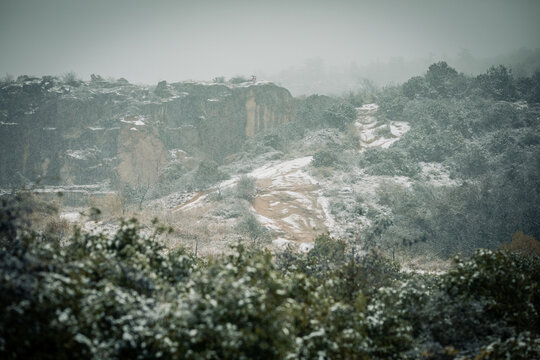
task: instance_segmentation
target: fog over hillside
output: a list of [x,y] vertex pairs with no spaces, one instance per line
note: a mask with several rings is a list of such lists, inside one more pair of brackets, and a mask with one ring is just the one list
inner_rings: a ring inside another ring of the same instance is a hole
[[[382,86],[388,82],[403,81],[435,61],[456,59],[468,52],[474,59],[491,59],[523,48],[536,49],[540,47],[540,28],[536,16],[540,11],[540,4],[536,1],[522,0],[514,2],[496,0],[450,1],[410,0],[362,1],[257,1],[237,0],[223,1],[121,0],[117,1],[3,0],[0,5],[0,74],[59,75],[71,70],[86,80],[92,73],[107,77],[123,77],[134,83],[154,84],[161,80],[172,82],[191,79],[210,80],[218,76],[263,74],[271,80],[287,80],[315,70],[322,62],[330,73],[365,77]],[[457,69],[466,72],[484,72],[489,64],[479,66],[477,61]],[[332,85],[331,91],[339,90],[336,85]]]
[[460,72],[470,75],[479,75],[495,64],[501,64],[511,69],[516,76],[530,76],[540,68],[540,49],[533,49],[523,48],[491,57],[480,57],[465,49],[461,49],[457,54],[432,54],[410,58],[399,56],[360,65],[356,62],[340,66],[332,65],[321,58],[315,58],[307,59],[302,63],[272,74],[260,73],[265,78],[269,78],[286,87],[296,96],[315,94],[338,95],[350,92],[355,92],[368,90],[372,87],[382,87],[401,83],[418,74],[423,74],[429,65],[435,62],[443,60],[452,65]]

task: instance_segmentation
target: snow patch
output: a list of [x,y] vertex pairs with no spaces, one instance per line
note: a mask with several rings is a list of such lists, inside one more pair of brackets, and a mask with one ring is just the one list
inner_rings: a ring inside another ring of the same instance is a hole
[[372,104],[364,104],[362,107],[358,108],[359,110],[366,111],[374,111],[378,110],[378,105],[374,103],[370,103]]
[[64,219],[71,222],[75,222],[80,219],[81,215],[79,212],[63,212],[65,213],[61,213],[59,217],[62,219]]
[[286,217],[281,220],[288,224],[295,230],[300,231],[302,230],[302,226],[305,226],[305,219],[301,216],[297,214],[292,214],[287,217]]
[[312,156],[304,157],[282,162],[278,161],[265,165],[254,170],[247,175],[258,179],[262,179],[267,178],[274,179],[280,176],[286,175],[292,171],[300,169],[308,165],[312,160]]
[[280,226],[276,224],[274,220],[257,213],[253,208],[252,211],[255,215],[260,224],[272,230],[279,232],[283,231],[282,230]]
[[[374,104],[369,104],[357,109],[364,112],[369,110],[368,114],[360,112],[358,118],[355,122],[358,132],[360,140],[360,144],[363,149],[375,147],[388,148],[395,142],[399,140],[402,136],[410,130],[410,126],[407,122],[399,121],[391,121],[389,125],[382,125],[377,127],[377,122],[376,117],[372,114],[379,108]],[[387,126],[392,137],[387,138],[376,133],[380,131],[384,133],[384,131]]]
[[280,237],[277,238],[272,241],[272,243],[273,245],[281,249],[286,249],[288,245],[292,243],[290,240]]
[[73,158],[80,160],[86,160],[87,158],[87,151],[83,150],[73,150],[69,149],[66,151],[66,155]]
[[120,119],[121,122],[134,125],[137,126],[145,126],[145,121],[144,123],[145,118],[142,116],[135,116],[134,118],[130,117],[128,121],[125,117],[124,119],[124,117]]
[[312,249],[313,249],[314,244],[312,243],[301,243],[299,246],[299,251],[304,252],[304,253],[308,252]]

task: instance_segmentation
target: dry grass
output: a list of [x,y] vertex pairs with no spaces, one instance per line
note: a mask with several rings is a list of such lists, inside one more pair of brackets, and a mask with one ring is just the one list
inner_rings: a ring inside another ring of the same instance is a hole
[[403,271],[406,272],[441,274],[446,272],[452,267],[452,261],[449,259],[442,259],[433,254],[413,255],[404,251],[402,252],[396,253],[396,261],[400,264]]
[[528,255],[533,254],[540,256],[540,242],[533,237],[525,234],[521,231],[517,231],[512,237],[512,242],[502,244],[499,248],[501,250],[506,250]]

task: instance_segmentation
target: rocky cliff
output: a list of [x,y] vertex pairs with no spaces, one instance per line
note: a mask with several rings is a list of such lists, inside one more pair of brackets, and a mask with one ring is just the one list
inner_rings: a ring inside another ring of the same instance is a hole
[[186,82],[169,84],[162,82],[155,87],[133,85],[124,80],[111,82],[94,76],[91,82],[63,82],[54,77],[34,78],[23,76],[16,81],[0,83],[0,187],[15,186],[39,179],[42,185],[67,185],[88,184],[110,180],[114,183],[127,183],[133,185],[151,182],[157,178],[160,169],[166,166],[172,154],[181,153],[196,159],[207,158],[218,162],[239,150],[245,140],[264,130],[293,120],[295,115],[293,99],[288,91],[271,83],[215,84]]

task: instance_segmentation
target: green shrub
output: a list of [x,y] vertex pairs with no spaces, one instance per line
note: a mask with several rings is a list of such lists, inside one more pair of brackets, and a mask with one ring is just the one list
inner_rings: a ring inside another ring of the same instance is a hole
[[257,191],[257,187],[255,179],[246,175],[242,175],[239,179],[233,191],[236,197],[247,200],[248,202],[252,202],[254,199]]
[[468,260],[456,259],[456,268],[449,272],[445,280],[446,291],[451,295],[456,295],[486,300],[486,314],[491,319],[502,319],[521,331],[537,331],[540,327],[540,257],[525,257],[518,254],[500,251],[495,252],[488,250],[479,250]]
[[63,74],[61,78],[64,83],[73,86],[81,86],[79,85],[83,82],[77,77],[76,73],[72,72],[68,72],[64,74]]
[[204,160],[199,163],[198,167],[195,172],[194,177],[196,182],[196,186],[200,188],[204,188],[210,186],[218,181],[226,179],[227,175],[220,171],[217,163],[213,161],[209,160]]
[[237,231],[247,236],[253,243],[258,243],[268,241],[271,234],[269,230],[260,224],[255,215],[250,212],[245,214],[236,227]]
[[325,125],[325,111],[334,104],[335,100],[327,96],[319,95],[311,95],[304,100],[300,100],[298,106],[295,123],[297,122],[307,128],[318,128]]
[[328,150],[318,150],[313,156],[312,160],[311,165],[317,168],[324,167],[335,167],[338,163],[338,158],[334,151]]
[[536,359],[540,358],[540,338],[537,337],[528,332],[523,332],[516,336],[512,336],[506,339],[498,339],[482,349],[475,357],[475,360],[488,360],[505,359],[509,358],[517,360],[523,360]]
[[124,221],[114,235],[87,234],[77,230],[66,247],[31,230],[27,222],[16,220],[26,212],[8,200],[2,203],[0,220],[2,241],[0,254],[0,357],[7,358],[69,359],[75,357],[84,359],[223,358],[307,359],[318,358],[345,359],[418,359],[424,355],[442,359],[475,354],[478,359],[537,358],[539,345],[540,261],[538,257],[506,252],[479,251],[469,259],[457,259],[455,268],[442,275],[402,274],[397,265],[377,252],[358,253],[345,242],[323,235],[317,237],[311,250],[304,254],[288,250],[273,256],[269,251],[237,245],[226,255],[218,255],[210,259],[198,259],[184,249],[167,250],[161,241],[167,229],[155,225],[150,235],[134,220]]
[[343,103],[338,103],[331,106],[324,112],[324,118],[327,125],[331,127],[335,127],[341,130],[346,130],[347,125],[355,121],[357,117],[356,109],[352,105],[348,103],[342,102]]
[[370,148],[362,153],[359,158],[359,166],[366,168],[367,173],[374,175],[399,176],[414,176],[420,173],[421,169],[417,161],[411,158],[407,152],[394,148],[388,149]]

